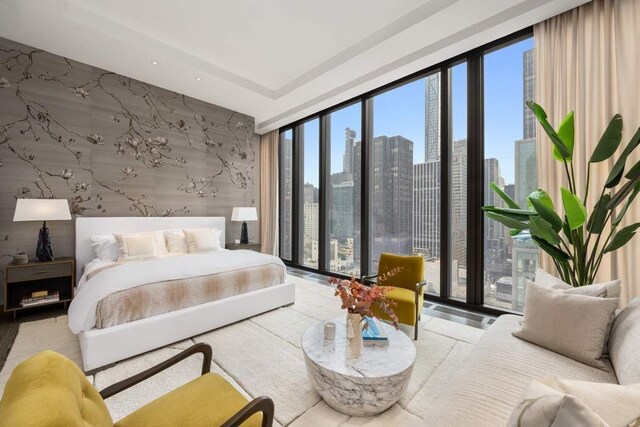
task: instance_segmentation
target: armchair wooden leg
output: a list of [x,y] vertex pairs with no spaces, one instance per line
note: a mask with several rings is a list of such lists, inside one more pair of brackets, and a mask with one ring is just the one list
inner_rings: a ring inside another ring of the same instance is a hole
[[418,335],[419,323],[417,320],[415,326],[414,340],[417,340],[418,339]]

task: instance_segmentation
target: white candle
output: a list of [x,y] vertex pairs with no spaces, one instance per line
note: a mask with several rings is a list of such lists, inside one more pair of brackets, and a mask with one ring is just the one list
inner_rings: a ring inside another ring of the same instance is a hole
[[324,323],[324,338],[327,340],[334,340],[335,338],[336,330],[336,326],[334,322],[330,322],[328,321]]

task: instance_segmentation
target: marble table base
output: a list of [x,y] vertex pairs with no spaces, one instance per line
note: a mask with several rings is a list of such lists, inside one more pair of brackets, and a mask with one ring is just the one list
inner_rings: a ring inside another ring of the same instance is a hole
[[364,347],[361,356],[355,359],[346,358],[346,340],[345,333],[346,327],[344,318],[336,318],[336,341],[323,340],[322,324],[312,326],[303,336],[302,344],[308,376],[312,385],[330,407],[342,413],[353,416],[369,416],[381,413],[396,403],[406,389],[412,373],[416,355],[414,343],[403,333],[387,325],[383,325],[390,339],[388,346],[374,347]]

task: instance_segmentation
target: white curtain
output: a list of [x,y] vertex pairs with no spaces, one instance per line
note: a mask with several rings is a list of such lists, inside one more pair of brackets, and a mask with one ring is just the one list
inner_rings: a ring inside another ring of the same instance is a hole
[[260,153],[261,153],[260,178],[260,191],[261,201],[260,205],[261,237],[261,252],[273,255],[278,255],[278,202],[279,186],[278,173],[279,169],[278,164],[278,153],[279,131],[276,130],[261,136]]
[[[621,114],[624,121],[622,148],[626,145],[640,124],[640,0],[595,0],[594,1],[543,22],[535,26],[536,100],[547,112],[551,123],[557,126],[569,111],[575,111],[575,135],[574,164],[579,189],[583,193],[586,182],[586,164],[602,133],[615,113]],[[597,277],[598,282],[618,278],[623,280],[622,305],[640,293],[640,235],[620,250],[605,257]],[[562,165],[551,157],[551,142],[538,126],[538,172],[540,188],[550,191],[555,203],[560,203],[559,186],[566,183]],[[614,160],[592,165],[591,187],[587,208],[591,211]],[[640,221],[640,200],[637,200],[624,219],[626,224]],[[543,268],[554,272],[553,263],[545,256],[542,261]],[[628,161],[627,171],[640,157],[640,148]]]

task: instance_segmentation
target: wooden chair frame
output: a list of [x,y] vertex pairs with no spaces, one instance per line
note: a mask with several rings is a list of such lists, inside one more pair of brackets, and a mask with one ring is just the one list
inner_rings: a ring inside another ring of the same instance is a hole
[[[176,355],[146,370],[107,387],[100,392],[101,398],[106,399],[131,387],[161,372],[194,354],[203,353],[202,375],[210,372],[212,357],[212,349],[210,345],[203,343],[198,343]],[[222,427],[238,427],[250,417],[257,413],[262,413],[262,427],[272,427],[274,418],[274,402],[268,397],[264,396],[260,396],[251,401],[222,425]]]

